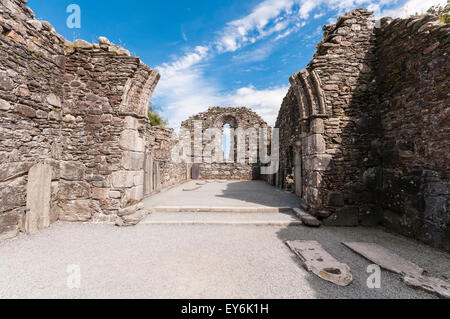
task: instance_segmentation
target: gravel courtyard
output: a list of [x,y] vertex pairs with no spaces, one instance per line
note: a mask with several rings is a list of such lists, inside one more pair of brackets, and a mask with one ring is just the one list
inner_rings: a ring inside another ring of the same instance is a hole
[[[380,229],[352,228],[329,228],[311,229],[303,226],[285,227],[223,226],[219,225],[177,226],[138,225],[132,228],[117,228],[111,225],[57,223],[37,234],[6,242],[0,246],[0,298],[435,298],[430,294],[407,287],[401,280],[399,276],[383,271],[381,289],[368,289],[366,283],[368,262],[342,245],[342,241],[367,241],[379,243],[423,267],[433,275],[450,278],[450,260],[448,255],[408,239],[387,233]],[[352,270],[354,281],[349,287],[339,287],[318,278],[305,270],[298,259],[285,245],[285,240],[316,239],[337,259],[348,264]],[[81,272],[80,288],[68,289],[69,265],[78,265]]]

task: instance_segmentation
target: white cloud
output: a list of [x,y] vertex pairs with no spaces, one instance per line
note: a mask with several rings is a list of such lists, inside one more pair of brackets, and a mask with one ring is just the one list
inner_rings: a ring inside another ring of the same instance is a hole
[[394,9],[386,10],[382,11],[381,16],[389,16],[394,18],[399,17],[405,18],[417,13],[420,14],[424,13],[431,7],[436,5],[440,5],[444,6],[447,4],[447,0],[408,0],[407,2],[400,6]]
[[[266,60],[276,46],[275,41],[289,36],[313,20],[326,15],[334,18],[329,20],[334,23],[336,16],[358,7],[366,7],[376,12],[394,16],[404,16],[419,11],[424,11],[433,5],[446,2],[446,0],[291,0],[264,0],[251,11],[248,15],[227,23],[221,31],[213,34],[213,38],[205,44],[197,46],[183,55],[170,62],[164,63],[156,68],[161,74],[161,80],[156,89],[154,97],[165,109],[164,116],[169,119],[169,124],[174,127],[178,127],[183,120],[214,105],[229,106],[237,105],[251,107],[258,113],[270,124],[274,124],[279,108],[288,89],[288,86],[273,87],[258,89],[249,84],[233,91],[225,91],[219,80],[214,77],[214,66],[204,64],[217,55],[229,52],[235,52],[248,45],[263,41],[267,41],[255,50],[235,55],[232,60],[241,64],[258,62]],[[305,34],[304,38],[320,35],[315,32],[311,34]],[[255,65],[250,65],[248,69],[255,70]],[[391,9],[399,3],[398,7]],[[317,32],[322,32],[320,27]]]
[[273,126],[275,123],[281,103],[288,92],[289,86],[285,86],[270,88],[259,90],[250,85],[251,86],[240,88],[227,97],[231,105],[235,105],[251,107],[254,111],[264,118],[264,120]]
[[228,52],[233,52],[240,48],[247,43],[251,42],[251,39],[255,38],[262,38],[281,30],[285,29],[289,25],[287,21],[280,22],[271,27],[270,22],[279,19],[281,14],[291,12],[289,11],[298,0],[265,0],[258,5],[250,14],[242,18],[229,22],[225,28],[225,29],[218,33],[221,35],[215,44],[219,53]]

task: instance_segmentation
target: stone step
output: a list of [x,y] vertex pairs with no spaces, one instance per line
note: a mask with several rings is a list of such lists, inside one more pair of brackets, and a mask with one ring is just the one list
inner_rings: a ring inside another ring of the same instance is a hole
[[289,207],[237,207],[239,206],[231,207],[212,207],[202,206],[204,207],[196,206],[158,206],[151,209],[155,213],[193,213],[197,212],[210,213],[254,213],[291,213],[293,208]]
[[148,210],[143,209],[129,215],[119,216],[116,221],[116,226],[125,227],[134,226],[136,225],[149,215],[150,211]]
[[198,213],[188,212],[182,212],[160,213],[154,213],[146,217],[139,225],[216,225],[269,226],[274,226],[285,227],[302,225],[302,222],[294,215],[290,213],[244,213],[238,214],[214,212],[202,212]]

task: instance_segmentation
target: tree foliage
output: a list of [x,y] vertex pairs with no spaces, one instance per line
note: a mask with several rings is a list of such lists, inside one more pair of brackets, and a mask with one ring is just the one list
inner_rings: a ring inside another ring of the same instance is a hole
[[150,104],[148,110],[148,114],[149,122],[151,126],[162,126],[166,125],[166,123],[159,113],[161,111],[161,107],[156,106],[152,104]]
[[444,6],[439,5],[433,6],[427,11],[427,13],[435,15],[439,17],[441,23],[445,24],[450,23],[450,0],[447,0],[447,5],[443,7]]

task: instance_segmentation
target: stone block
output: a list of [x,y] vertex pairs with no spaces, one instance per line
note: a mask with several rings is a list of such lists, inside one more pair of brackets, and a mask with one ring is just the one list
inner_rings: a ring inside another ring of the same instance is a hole
[[143,184],[142,186],[138,186],[126,189],[122,198],[122,207],[123,207],[135,204],[141,201],[144,197],[144,191]]
[[351,206],[347,206],[338,210],[328,218],[323,221],[324,226],[334,226],[351,227],[359,225],[359,208]]
[[86,168],[85,167],[82,163],[78,162],[61,162],[60,165],[60,178],[65,180],[72,181],[79,181],[84,180],[85,172]]
[[323,185],[323,178],[321,173],[317,171],[308,171],[306,172],[305,173],[305,183],[307,186],[316,187],[316,188],[324,186]]
[[120,188],[129,188],[134,186],[134,180],[135,172],[131,171],[119,171],[112,173],[112,183],[113,187]]
[[314,171],[326,171],[330,169],[331,169],[332,160],[332,156],[327,154],[321,154],[319,155],[311,156],[307,156],[303,157],[304,167],[305,170]]
[[314,209],[321,209],[323,206],[321,195],[321,190],[317,188],[311,187],[307,187],[306,189],[304,199],[305,197],[306,204]]
[[328,206],[335,207],[343,207],[344,205],[344,197],[342,193],[340,192],[330,192],[328,195]]
[[129,116],[126,116],[124,122],[124,129],[137,130],[139,125],[139,122],[137,118]]
[[58,205],[59,213],[59,218],[61,221],[76,222],[87,222],[91,220],[93,214],[100,212],[101,210],[98,203],[96,201],[88,200],[72,200],[74,201],[69,201]]
[[147,216],[151,213],[150,212],[149,210],[142,209],[130,215],[127,215],[122,217],[118,217],[116,221],[116,226],[123,227],[135,226]]
[[139,172],[134,175],[134,186],[140,186],[144,184],[144,172],[142,171],[143,172]]
[[122,166],[124,170],[138,171],[143,170],[144,166],[144,153],[127,151],[124,151],[122,157]]
[[314,118],[316,119],[312,119],[311,124],[311,129],[310,127],[312,133],[319,134],[324,134],[325,130],[324,126],[324,122],[323,119],[319,118]]
[[96,199],[101,200],[110,198],[109,197],[109,188],[92,188],[92,190],[91,195],[92,199]]
[[10,103],[2,99],[0,99],[0,110],[3,111],[7,111],[11,109],[12,107]]
[[52,106],[59,108],[61,108],[61,99],[57,96],[55,94],[51,93],[46,98],[47,103],[48,103]]
[[143,138],[139,137],[139,132],[136,130],[124,130],[121,134],[119,142],[119,146],[124,150],[132,151],[137,152],[144,152],[145,150],[145,146]]
[[34,164],[35,163],[29,162],[12,162],[14,163],[10,163],[0,164],[0,182],[4,182],[21,176],[25,175]]
[[121,197],[121,192],[117,191],[110,191],[109,193],[109,197],[113,199],[120,199]]
[[20,209],[1,214],[0,215],[0,243],[5,240],[16,237],[18,235],[19,231],[19,224],[21,219],[20,214],[21,214]]
[[[20,207],[25,206],[26,202],[26,184],[21,183],[17,185],[9,185],[0,187],[0,213],[3,212],[9,211],[16,208]],[[22,177],[21,180],[26,181]]]
[[326,144],[322,134],[313,134],[308,136],[302,140],[303,151],[303,155],[307,155],[322,154],[326,152]]
[[50,208],[51,192],[52,170],[51,166],[44,164],[35,164],[30,170],[28,176],[27,193],[26,191],[27,197],[26,206],[28,210],[25,217],[25,231],[30,234],[35,233],[49,226],[50,224]]
[[12,90],[14,88],[14,84],[13,82],[6,72],[0,72],[0,90],[3,90],[7,92]]
[[63,200],[67,200],[86,199],[90,198],[91,193],[90,184],[85,182],[77,181],[60,181],[59,186],[59,190],[58,195],[59,199]]
[[15,107],[15,111],[22,115],[26,117],[32,118],[36,118],[36,111],[32,108],[28,106],[20,104]]

